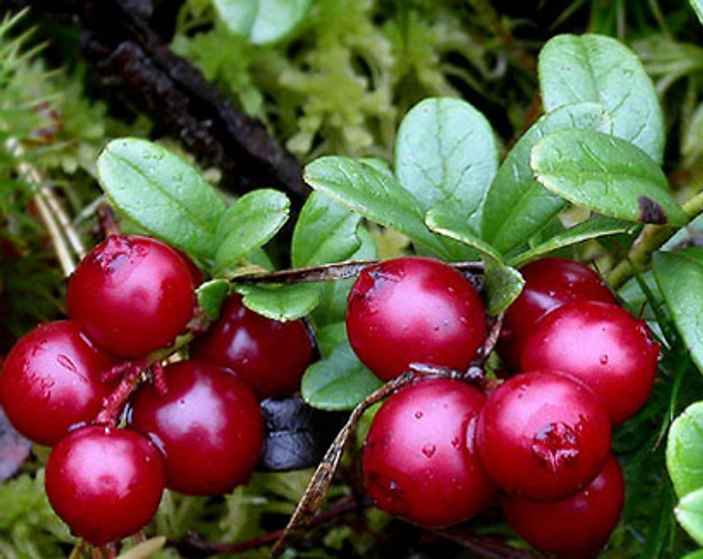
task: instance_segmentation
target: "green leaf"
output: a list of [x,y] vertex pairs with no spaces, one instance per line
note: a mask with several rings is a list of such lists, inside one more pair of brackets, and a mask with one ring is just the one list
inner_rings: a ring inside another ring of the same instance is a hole
[[498,163],[498,153],[492,129],[485,117],[466,101],[450,98],[429,98],[415,105],[405,117],[400,125],[395,146],[395,170],[401,186],[411,192],[426,211],[446,203],[458,216],[468,219],[468,224],[476,231],[480,230],[482,204],[486,193],[495,175]]
[[703,402],[696,402],[688,407],[672,424],[669,431],[666,452],[666,458],[667,468],[676,493],[680,498],[692,492],[703,488]]
[[98,179],[108,199],[113,206],[148,233],[198,257],[212,258],[217,244],[216,230],[218,222],[225,210],[225,204],[214,189],[205,181],[196,169],[161,146],[137,138],[125,138],[111,141],[97,159]]
[[686,555],[680,559],[703,559],[703,550],[698,550],[700,551],[695,551]]
[[382,382],[363,366],[347,342],[336,347],[328,357],[315,363],[308,368],[303,377],[301,384],[301,393],[306,402],[316,408],[327,410],[350,410],[380,386]]
[[701,24],[703,24],[703,0],[689,0],[689,1]]
[[376,168],[346,157],[322,157],[305,166],[304,179],[313,188],[332,198],[340,204],[376,223],[394,228],[446,260],[461,259],[467,253],[460,245],[443,240],[431,233],[424,223],[424,212],[418,202],[409,192],[402,188],[394,177]]
[[293,266],[297,268],[343,261],[349,258],[360,246],[360,241],[356,233],[360,220],[360,216],[342,207],[329,198],[318,192],[312,192],[304,204],[297,221],[293,234],[291,249]]
[[284,193],[271,189],[260,189],[249,192],[240,198],[226,210],[217,227],[217,236],[220,242],[215,257],[214,274],[219,275],[233,268],[250,252],[262,246],[276,234],[288,219],[290,202]]
[[197,303],[204,313],[206,317],[215,320],[219,317],[221,305],[228,293],[230,285],[228,281],[223,279],[214,279],[200,285],[196,290]]
[[543,138],[536,143],[531,154],[531,166],[538,181],[547,189],[577,205],[605,215],[628,221],[660,224],[683,225],[688,222],[688,216],[667,191],[668,182],[661,168],[645,153],[627,141],[592,130],[562,130]]
[[633,225],[616,219],[600,216],[595,216],[551,237],[546,241],[516,256],[509,260],[510,265],[518,268],[530,261],[546,255],[560,249],[589,240],[601,237],[625,233],[633,229]]
[[703,373],[703,291],[694,287],[703,285],[703,247],[691,247],[675,252],[658,252],[653,255],[653,268],[656,280],[679,333],[686,343],[686,347],[699,370]]
[[613,134],[636,145],[658,163],[662,163],[665,137],[662,113],[653,84],[636,55],[616,39],[594,34],[586,34],[581,36],[561,35],[554,37],[545,44],[539,56],[538,68],[542,98],[546,111],[550,112],[564,105],[587,101],[600,103],[614,120]]
[[500,260],[501,256],[492,246],[488,244],[475,234],[473,230],[461,216],[442,207],[430,210],[427,214],[425,219],[426,223],[430,230],[461,243],[476,250],[482,254],[487,255],[495,259]]
[[703,488],[683,496],[679,502],[675,509],[675,514],[678,521],[684,529],[698,544],[703,546]]
[[275,42],[283,38],[295,28],[306,16],[312,4],[312,0],[213,0],[214,4],[219,16],[231,32],[248,38],[251,43],[261,45]]
[[522,291],[525,284],[524,280],[520,273],[514,268],[507,266],[498,260],[485,255],[484,260],[484,289],[486,293],[487,305],[487,311],[490,316],[495,316],[504,311],[515,301]]
[[509,153],[499,169],[487,195],[483,211],[482,228],[482,237],[488,241],[499,251],[504,254],[526,242],[532,237],[566,206],[566,201],[544,189],[534,178],[530,164],[530,150],[540,138],[565,128],[594,129],[608,132],[612,126],[612,122],[605,113],[602,105],[595,103],[580,103],[562,107],[540,118],[521,138]]
[[296,284],[276,285],[261,285],[239,284],[235,285],[235,290],[244,296],[242,300],[247,308],[272,320],[285,321],[295,320],[308,314],[317,304],[320,298],[320,290],[318,285],[311,283],[300,283]]

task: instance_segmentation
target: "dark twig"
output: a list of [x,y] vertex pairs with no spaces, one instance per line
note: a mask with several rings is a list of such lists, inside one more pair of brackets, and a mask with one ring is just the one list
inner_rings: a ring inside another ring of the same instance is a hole
[[470,550],[482,559],[536,559],[539,557],[531,551],[516,549],[497,539],[477,535],[473,534],[466,530],[459,527],[450,528],[435,530],[434,533],[463,547]]

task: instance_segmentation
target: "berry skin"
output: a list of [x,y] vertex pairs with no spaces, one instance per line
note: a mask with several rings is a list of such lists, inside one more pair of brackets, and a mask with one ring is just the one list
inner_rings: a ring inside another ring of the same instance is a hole
[[366,489],[378,508],[416,524],[427,527],[447,526],[468,519],[479,512],[495,493],[496,488],[483,471],[474,448],[473,437],[476,417],[486,398],[477,390],[461,381],[445,379],[422,380],[406,387],[387,399],[374,418],[367,439],[363,455],[363,470]]
[[161,396],[153,386],[143,386],[133,397],[128,421],[131,427],[147,435],[162,451],[166,459],[166,486],[181,493],[193,495],[214,495],[230,492],[235,486],[247,482],[257,462],[263,446],[263,420],[257,400],[246,384],[230,371],[205,361],[189,360],[167,366],[164,371],[168,386],[168,393]]
[[497,388],[489,397],[479,416],[476,434],[476,444],[479,456],[486,472],[506,492],[529,500],[544,501],[560,499],[574,493],[591,481],[601,468],[608,454],[610,443],[610,424],[607,414],[587,387],[568,377],[551,372],[528,372],[513,377]]
[[541,318],[551,311],[565,304],[578,301],[597,301],[616,304],[616,300],[603,280],[589,267],[579,262],[560,258],[546,258],[529,263],[521,268],[520,272],[525,280],[525,285],[521,294],[505,312],[498,351],[510,369],[519,370],[521,352],[527,338]]
[[584,559],[596,557],[600,549],[605,545],[618,522],[623,507],[625,492],[624,481],[620,467],[616,459],[611,454],[599,475],[586,487],[576,494],[563,500],[547,503],[536,503],[509,496],[504,497],[502,502],[505,518],[524,539],[542,553],[553,554],[562,559]]
[[47,463],[45,483],[47,495],[54,510],[69,526],[73,534],[97,546],[122,539],[142,529],[156,512],[164,486],[164,472],[163,459],[157,448],[141,435],[131,431],[100,426],[88,426],[72,432],[58,443],[51,452]]
[[610,416],[613,424],[620,424],[635,414],[646,401],[651,391],[655,375],[660,346],[652,340],[645,322],[634,318],[619,306],[595,302],[577,302],[560,307],[543,318],[526,341],[522,355],[522,366],[524,370],[541,369],[556,369],[578,379],[591,388]]
[[411,363],[416,362],[462,370],[467,369],[485,338],[486,332],[484,305],[473,287],[459,272],[443,262],[423,257],[405,257],[383,262],[365,269],[356,280],[349,294],[346,325],[350,343],[359,359],[381,380],[388,380],[406,371]]
[[78,322],[88,337],[105,350],[124,357],[140,357],[171,343],[176,336],[184,330],[192,315],[195,303],[193,279],[187,265],[174,249],[159,241],[148,237],[115,235],[110,237],[93,249],[80,263],[68,283],[67,302],[69,316]]
[[191,344],[191,356],[212,362],[231,369],[237,373],[260,398],[290,396],[299,389],[302,376],[312,359],[314,350],[312,338],[302,320],[280,322],[266,318],[246,308],[240,295],[233,295],[223,305],[220,318],[206,334]]
[[0,400],[8,417],[15,428],[26,437],[42,445],[53,446],[73,427],[92,421],[100,411],[103,398],[109,394],[113,386],[99,382],[100,373],[107,371],[116,363],[113,357],[93,347],[81,333],[78,325],[74,321],[63,320],[42,324],[18,340],[8,355],[0,375]]

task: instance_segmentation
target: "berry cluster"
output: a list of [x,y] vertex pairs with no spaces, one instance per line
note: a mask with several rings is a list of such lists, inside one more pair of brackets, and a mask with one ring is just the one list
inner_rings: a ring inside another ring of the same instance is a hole
[[[214,495],[226,492],[248,480],[260,456],[264,440],[264,424],[258,400],[270,396],[286,396],[295,391],[313,355],[313,341],[303,321],[277,323],[247,310],[235,294],[224,303],[221,318],[192,345],[189,359],[173,360],[163,368],[162,361],[179,335],[187,334],[196,309],[194,290],[203,277],[188,256],[151,237],[115,235],[108,238],[85,257],[69,280],[67,293],[68,319],[40,325],[20,339],[10,351],[0,376],[0,402],[15,428],[34,442],[53,447],[46,466],[46,489],[49,501],[74,534],[97,546],[119,540],[141,529],[156,512],[164,487],[190,495]],[[285,352],[272,350],[282,346],[290,348]]]
[[[499,495],[505,518],[525,540],[541,551],[563,557],[589,557],[599,552],[617,523],[624,501],[624,484],[619,465],[610,451],[611,426],[627,420],[644,404],[652,388],[659,352],[645,325],[622,309],[596,274],[582,264],[552,257],[523,267],[525,290],[507,312],[498,349],[508,370],[503,381],[483,379],[478,388],[457,375],[426,379],[418,378],[389,397],[373,418],[363,455],[365,487],[379,508],[424,527],[440,527],[468,520]],[[461,371],[485,359],[480,349],[486,334],[484,306],[470,283],[456,269],[435,260],[408,256],[365,269],[350,292],[347,319],[349,339],[360,360],[383,381],[421,364]]]

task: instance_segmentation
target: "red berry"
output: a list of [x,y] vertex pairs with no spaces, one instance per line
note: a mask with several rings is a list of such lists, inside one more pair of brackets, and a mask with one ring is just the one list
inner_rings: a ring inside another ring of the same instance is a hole
[[252,388],[259,398],[290,396],[299,389],[302,376],[313,358],[313,344],[311,336],[302,320],[280,322],[266,318],[246,308],[240,295],[232,295],[223,306],[220,319],[206,334],[191,345],[191,356],[213,362],[233,370]]
[[184,330],[191,317],[195,302],[193,280],[186,264],[174,249],[159,241],[147,237],[118,235],[110,237],[91,251],[81,262],[69,281],[67,299],[69,316],[78,322],[90,339],[103,348],[120,356],[142,356],[169,343]]
[[360,360],[380,379],[388,380],[406,371],[411,363],[416,362],[462,370],[466,369],[474,358],[486,335],[484,305],[470,283],[456,270],[443,262],[423,257],[405,257],[383,262],[365,269],[358,277],[349,294],[346,324],[350,343]]
[[478,390],[460,381],[445,379],[417,381],[386,400],[374,418],[368,436],[363,456],[363,470],[366,489],[378,508],[416,524],[428,527],[446,526],[465,520],[477,514],[495,493],[495,487],[481,468],[474,447],[473,436],[476,418],[485,398]]
[[532,500],[545,501],[563,498],[579,490],[596,476],[607,456],[610,444],[610,424],[607,414],[587,387],[568,377],[551,372],[530,372],[515,376],[497,388],[489,397],[479,416],[476,437],[476,445],[484,469],[495,482],[508,493]]
[[527,338],[538,321],[549,312],[565,304],[577,301],[597,301],[616,304],[616,300],[602,279],[592,270],[582,263],[561,258],[547,258],[529,263],[519,270],[526,282],[523,291],[505,313],[498,351],[509,367],[514,370],[519,369],[521,351]]
[[599,475],[586,487],[576,494],[563,500],[547,503],[532,502],[508,496],[503,499],[503,509],[506,519],[525,540],[542,553],[554,554],[560,558],[581,559],[595,557],[608,540],[618,522],[623,506],[625,489],[622,473],[616,459],[611,454]]
[[618,306],[595,302],[577,302],[560,307],[543,318],[526,341],[522,355],[522,366],[524,370],[541,369],[555,369],[577,378],[590,387],[610,416],[613,423],[618,424],[633,416],[647,400],[653,386],[660,346],[652,340],[645,322],[634,318]]
[[213,495],[230,492],[237,485],[247,482],[258,460],[263,444],[263,420],[257,400],[246,384],[230,371],[210,363],[196,360],[189,360],[167,366],[164,371],[169,391],[163,396],[152,386],[144,386],[134,395],[128,420],[132,427],[148,435],[166,456],[166,486],[184,494]]
[[73,431],[56,445],[50,454],[46,467],[45,485],[49,501],[56,512],[69,526],[73,534],[95,545],[101,545],[124,538],[142,529],[156,512],[164,486],[163,460],[158,450],[143,436],[135,432],[98,426],[90,426]]
[[112,387],[100,382],[100,374],[110,369],[115,363],[114,358],[93,347],[81,333],[76,322],[64,320],[41,325],[24,336],[16,343],[8,355],[0,376],[0,400],[8,417],[15,428],[26,437],[40,444],[53,446],[74,426],[92,421],[100,411],[103,398],[109,394]]

